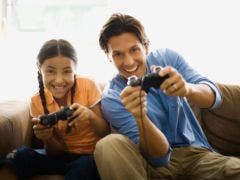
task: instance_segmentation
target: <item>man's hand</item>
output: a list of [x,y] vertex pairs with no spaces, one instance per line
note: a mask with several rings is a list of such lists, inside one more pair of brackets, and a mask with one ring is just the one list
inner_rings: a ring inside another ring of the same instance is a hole
[[[169,75],[169,79],[168,77],[161,85],[160,88],[165,94],[173,96],[179,96],[181,97],[188,96],[190,89],[191,89],[187,82],[184,79],[180,73],[174,68],[170,66],[166,66],[160,70],[159,75],[163,77],[164,76],[168,74]],[[154,67],[151,67],[151,69],[154,69]]]
[[182,76],[177,70],[172,67],[168,66],[165,66],[167,67],[161,69],[159,73],[160,76],[163,76],[167,74],[169,75],[169,78],[164,81],[160,87],[163,91],[165,93],[168,95],[175,96],[186,97],[188,100],[190,102],[201,108],[208,108],[212,106],[215,100],[215,94],[208,84],[195,84],[187,83]]
[[126,86],[128,87],[124,88],[120,95],[121,99],[122,102],[126,109],[133,114],[136,119],[139,119],[140,116],[144,117],[147,113],[147,108],[146,95],[147,95],[145,91],[141,90],[141,88],[140,87],[136,87]]
[[36,137],[44,142],[51,138],[53,135],[53,127],[50,127],[44,126],[39,123],[40,119],[38,118],[32,118],[32,121],[34,125],[33,128],[34,133]]
[[[140,148],[146,155],[158,157],[159,156],[161,157],[166,155],[169,149],[169,145],[167,140],[165,136],[161,131],[159,128],[157,128],[147,116],[147,108],[146,97],[147,95],[145,91],[141,90],[141,88],[139,87],[134,87],[128,86],[123,89],[123,90],[120,95],[122,102],[127,110],[132,113],[136,120],[137,126],[138,124],[139,134],[140,138],[139,143]],[[148,131],[144,131],[145,128]]]

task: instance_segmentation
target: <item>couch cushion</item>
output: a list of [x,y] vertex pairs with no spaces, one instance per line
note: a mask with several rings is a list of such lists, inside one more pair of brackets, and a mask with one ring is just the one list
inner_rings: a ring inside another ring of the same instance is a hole
[[5,101],[0,103],[0,157],[4,156],[12,150],[24,144],[25,145],[30,145],[30,143],[32,135],[32,130],[30,121],[29,117],[29,107],[27,102],[23,101]]
[[202,125],[205,133],[211,145],[218,150],[221,154],[229,155],[240,156],[240,85],[235,85],[217,84],[222,94],[223,101],[222,105],[218,108],[213,110],[202,110]]

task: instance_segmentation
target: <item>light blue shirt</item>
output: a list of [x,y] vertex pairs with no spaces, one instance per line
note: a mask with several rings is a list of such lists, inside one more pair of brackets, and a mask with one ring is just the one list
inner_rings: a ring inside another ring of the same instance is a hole
[[[147,95],[147,114],[149,118],[165,135],[169,143],[171,148],[187,146],[204,147],[212,150],[202,130],[185,97],[184,98],[172,96],[168,96],[159,89],[150,88],[150,89]],[[133,142],[138,143],[139,140],[138,127],[132,114],[127,111],[121,102],[120,93],[127,85],[127,80],[122,76],[118,74],[111,81],[104,91],[101,104],[103,112],[105,118],[112,126],[118,132],[130,138]],[[183,77],[187,82],[195,84],[208,84],[216,96],[214,104],[211,108],[217,107],[222,103],[222,99],[219,91],[213,82],[202,76],[189,66],[183,58],[174,51],[167,49],[162,49],[150,53],[147,58],[147,73],[150,73],[150,68],[153,64],[161,67],[170,66],[174,67]],[[171,150],[165,157],[154,158],[143,155],[150,164],[154,166],[162,166],[167,164],[170,158]]]

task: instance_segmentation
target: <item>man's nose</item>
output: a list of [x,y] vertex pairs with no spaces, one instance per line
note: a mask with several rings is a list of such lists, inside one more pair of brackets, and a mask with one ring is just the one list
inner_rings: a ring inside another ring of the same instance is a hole
[[133,64],[134,62],[134,61],[133,57],[129,54],[127,53],[125,56],[124,61],[124,65],[129,66]]

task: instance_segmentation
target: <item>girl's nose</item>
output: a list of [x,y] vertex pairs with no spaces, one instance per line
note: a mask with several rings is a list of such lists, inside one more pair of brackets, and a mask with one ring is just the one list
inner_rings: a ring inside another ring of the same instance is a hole
[[63,76],[61,74],[57,74],[55,80],[55,82],[59,83],[63,82]]

